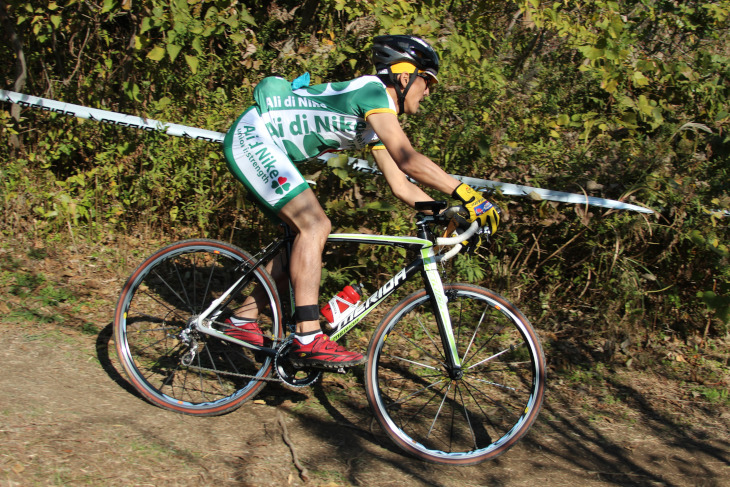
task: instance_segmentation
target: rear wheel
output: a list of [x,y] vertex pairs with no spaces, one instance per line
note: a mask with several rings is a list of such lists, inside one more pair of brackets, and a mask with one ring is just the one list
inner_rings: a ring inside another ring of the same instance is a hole
[[[256,395],[272,372],[274,358],[248,348],[198,331],[191,326],[192,320],[252,267],[255,261],[248,253],[234,246],[213,240],[200,239],[179,242],[159,250],[144,261],[129,278],[122,291],[115,311],[114,330],[117,351],[122,365],[132,384],[146,399],[161,407],[193,415],[214,415],[231,411]],[[262,267],[251,274],[226,310],[212,322],[213,328],[223,331],[228,327],[223,321],[233,310],[240,309],[247,297],[255,295],[259,310],[258,323],[265,335],[278,341],[282,337],[281,306],[273,280]]]
[[453,369],[448,366],[442,340],[434,314],[434,304],[424,290],[412,294],[395,306],[381,322],[370,343],[366,373],[366,388],[369,401],[376,417],[390,438],[403,449],[424,460],[440,463],[466,465],[492,459],[504,452],[523,436],[534,422],[542,405],[545,382],[545,366],[543,353],[538,338],[527,319],[504,298],[484,288],[463,284],[445,285],[456,346],[462,367]]

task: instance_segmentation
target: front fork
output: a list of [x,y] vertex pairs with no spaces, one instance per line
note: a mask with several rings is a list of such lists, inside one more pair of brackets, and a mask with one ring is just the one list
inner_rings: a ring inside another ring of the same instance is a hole
[[424,281],[427,293],[432,297],[433,312],[436,318],[440,333],[442,343],[446,357],[446,365],[453,379],[461,376],[461,359],[458,352],[450,315],[448,308],[448,298],[445,293],[441,277],[439,273],[435,252],[433,247],[429,247],[422,250]]

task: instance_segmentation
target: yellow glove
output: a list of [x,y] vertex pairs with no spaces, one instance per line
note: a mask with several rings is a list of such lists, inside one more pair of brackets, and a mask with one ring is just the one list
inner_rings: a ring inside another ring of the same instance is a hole
[[452,196],[461,200],[469,214],[468,222],[478,221],[481,226],[487,226],[492,234],[496,233],[501,219],[499,209],[488,201],[479,193],[469,186],[462,183],[453,191]]
[[[443,237],[456,237],[461,233],[456,229],[460,228],[465,231],[468,225],[463,218],[457,218],[450,221],[444,233]],[[466,253],[472,253],[481,246],[482,242],[480,233],[478,232],[467,240],[461,242],[462,246],[466,249]]]
[[[468,239],[470,240],[464,240],[461,244],[466,250],[466,254],[471,254],[482,245],[482,236],[478,231]],[[464,223],[467,221],[462,218],[456,219],[450,221],[444,233],[444,237],[459,237],[459,232],[455,229],[460,228],[465,231]]]

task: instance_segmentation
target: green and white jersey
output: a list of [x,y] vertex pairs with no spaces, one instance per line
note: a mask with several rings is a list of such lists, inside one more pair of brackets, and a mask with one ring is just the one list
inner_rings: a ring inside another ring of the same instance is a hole
[[273,141],[296,163],[312,159],[324,152],[362,148],[379,140],[367,119],[373,113],[396,113],[395,103],[388,94],[382,81],[377,76],[364,76],[350,81],[329,83],[305,87],[292,91],[290,82],[278,77],[269,77],[261,81],[254,90],[256,108],[264,122]]

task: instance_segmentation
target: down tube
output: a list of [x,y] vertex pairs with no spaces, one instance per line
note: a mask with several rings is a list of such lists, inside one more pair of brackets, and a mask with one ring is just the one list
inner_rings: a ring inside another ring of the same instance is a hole
[[330,336],[332,340],[336,341],[343,336],[370,312],[402,285],[409,280],[410,277],[423,267],[421,258],[415,260],[400,271],[373,294],[369,296],[365,302],[351,309],[352,311],[350,315],[345,317],[345,322],[340,329]]

